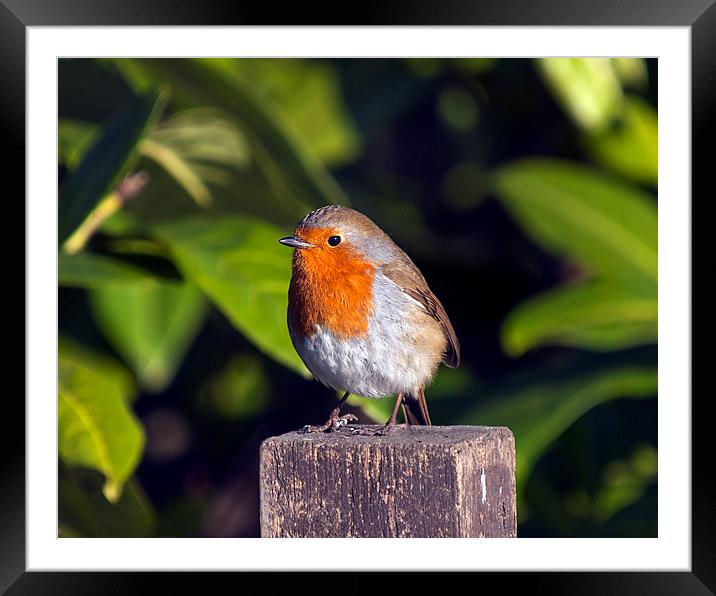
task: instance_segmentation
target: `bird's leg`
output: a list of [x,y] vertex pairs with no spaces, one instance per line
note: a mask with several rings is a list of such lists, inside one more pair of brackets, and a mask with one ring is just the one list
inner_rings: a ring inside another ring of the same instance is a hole
[[395,425],[397,417],[398,410],[403,400],[403,394],[399,393],[396,398],[396,399],[391,416],[383,427],[377,430],[365,430],[358,428],[353,430],[354,434],[369,436],[384,436],[390,433]]
[[404,400],[401,404],[401,407],[405,424],[410,424],[410,423],[406,406]]
[[348,424],[348,422],[358,420],[356,416],[352,414],[347,414],[343,416],[339,416],[341,408],[347,400],[350,394],[349,392],[346,392],[335,409],[332,410],[327,421],[322,425],[319,426],[307,425],[302,428],[300,432],[304,433],[323,432],[330,429],[331,433],[337,431],[340,427]]
[[396,398],[393,410],[390,417],[382,429],[379,430],[377,434],[380,435],[386,435],[390,433],[396,422],[397,414],[399,408],[403,401],[403,394],[399,393]]

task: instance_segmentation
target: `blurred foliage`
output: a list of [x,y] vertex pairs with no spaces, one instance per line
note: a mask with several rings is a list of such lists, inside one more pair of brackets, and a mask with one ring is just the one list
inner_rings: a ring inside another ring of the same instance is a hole
[[477,420],[486,425],[507,426],[512,430],[519,442],[517,453],[517,481],[519,485],[525,481],[538,458],[550,444],[583,414],[598,404],[627,395],[633,397],[651,397],[656,391],[656,368],[610,367],[591,374],[558,381],[533,383],[526,387],[494,392],[489,402],[468,411],[464,417],[466,422]]
[[76,229],[103,197],[129,168],[135,155],[138,142],[161,110],[162,101],[158,92],[133,97],[124,109],[106,126],[101,135],[84,154],[76,168],[61,186],[59,194],[58,225],[58,242],[63,243],[72,231]]
[[202,294],[189,284],[169,284],[163,283],[150,285],[129,283],[120,286],[96,288],[90,293],[89,297],[94,317],[99,327],[109,342],[133,370],[143,387],[156,392],[163,390],[173,378],[183,356],[195,337],[202,322],[205,306]]
[[135,390],[133,383],[127,380],[125,372],[107,360],[73,347],[68,342],[60,340],[58,361],[58,404],[59,452],[62,459],[67,464],[95,469],[103,473],[106,480],[102,490],[110,502],[116,501],[120,496],[124,483],[131,475],[139,462],[144,441],[142,430],[128,403]]
[[627,93],[625,89],[632,88],[643,90],[647,84],[646,62],[640,59],[628,58],[602,59],[574,58],[545,58],[538,61],[540,68],[552,90],[581,130],[585,144],[595,160],[604,166],[639,182],[656,184],[658,169],[657,113],[653,107],[638,96]]
[[291,254],[275,241],[281,237],[281,230],[264,222],[243,217],[238,218],[230,217],[217,221],[195,218],[159,226],[156,233],[167,243],[178,266],[185,276],[197,284],[247,337],[268,355],[306,376],[308,372],[291,345],[286,324],[288,281],[285,271],[290,271]]
[[510,164],[497,172],[497,194],[525,230],[544,246],[567,259],[573,259],[587,269],[588,280],[548,291],[524,303],[509,315],[504,327],[503,340],[507,352],[516,355],[544,342],[596,349],[616,349],[655,341],[657,333],[657,218],[656,209],[649,195],[575,164],[549,160],[527,160]]
[[71,476],[62,468],[59,477],[59,492],[62,496],[59,503],[60,518],[59,537],[152,537],[156,530],[156,515],[143,491],[136,480],[130,480],[126,485],[120,497],[113,502],[109,502],[98,488],[97,478],[90,473],[84,471]]
[[199,393],[199,405],[204,411],[228,419],[240,419],[259,414],[265,409],[270,397],[270,382],[259,358],[246,354],[238,356],[233,356],[222,370],[209,380],[206,385]]
[[85,252],[73,255],[60,255],[58,262],[58,279],[61,286],[83,288],[120,287],[126,284],[131,284],[134,288],[140,285],[153,286],[161,282],[161,278],[142,268],[123,261],[98,254]]
[[[463,365],[458,370],[441,369],[427,395],[438,424],[508,425],[516,436],[520,534],[528,536],[656,536],[656,522],[657,161],[656,60],[553,58],[531,60],[461,59],[354,60],[254,59],[113,59],[60,61],[58,150],[60,218],[59,481],[60,536],[252,536],[258,532],[257,456],[261,439],[325,418],[337,395],[313,381],[293,349],[285,326],[291,252],[277,243],[307,211],[322,204],[351,202],[389,232],[414,258],[449,311],[463,348]],[[351,398],[348,405],[365,418],[383,422],[392,401]]]

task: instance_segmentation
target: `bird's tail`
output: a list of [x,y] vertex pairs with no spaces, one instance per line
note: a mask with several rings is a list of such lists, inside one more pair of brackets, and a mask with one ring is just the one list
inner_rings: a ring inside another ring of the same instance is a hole
[[421,387],[414,391],[404,393],[402,405],[405,418],[407,423],[413,425],[423,425],[430,426],[432,425],[426,401],[424,387]]

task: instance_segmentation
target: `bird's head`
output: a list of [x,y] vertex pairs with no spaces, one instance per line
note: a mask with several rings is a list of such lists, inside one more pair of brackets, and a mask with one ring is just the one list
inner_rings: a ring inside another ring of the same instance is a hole
[[388,261],[395,246],[391,239],[373,222],[369,218],[355,210],[337,205],[331,205],[314,210],[303,218],[295,228],[293,235],[282,238],[278,242],[294,249],[294,268],[311,271],[321,271],[348,272],[362,269],[373,270],[382,263]]

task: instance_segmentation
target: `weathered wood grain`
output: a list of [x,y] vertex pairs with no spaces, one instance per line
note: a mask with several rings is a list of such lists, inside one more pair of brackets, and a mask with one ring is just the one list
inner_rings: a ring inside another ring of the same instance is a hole
[[261,533],[263,537],[516,537],[515,447],[513,435],[508,428],[470,426],[432,427],[400,425],[388,437],[352,436],[347,428],[335,433],[301,434],[294,432],[267,439],[260,446]]

